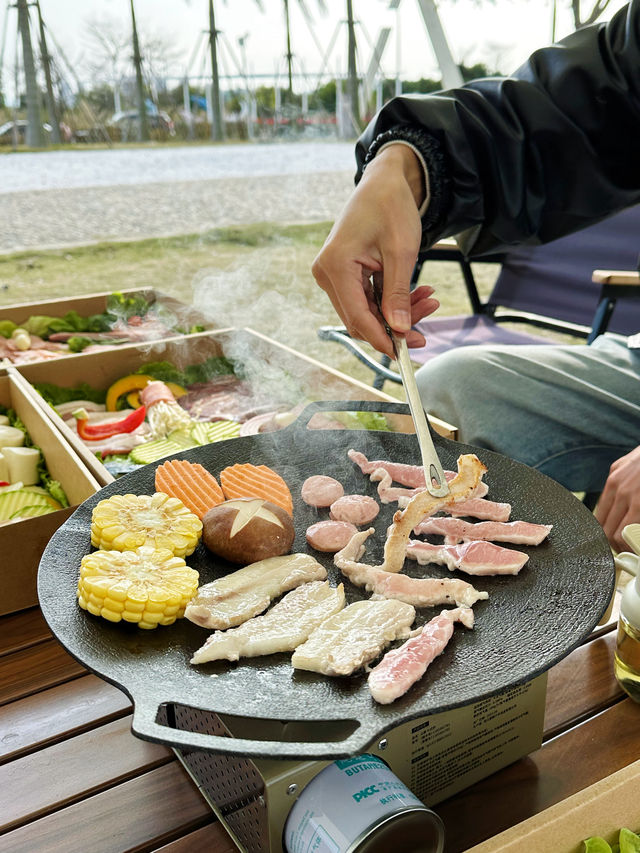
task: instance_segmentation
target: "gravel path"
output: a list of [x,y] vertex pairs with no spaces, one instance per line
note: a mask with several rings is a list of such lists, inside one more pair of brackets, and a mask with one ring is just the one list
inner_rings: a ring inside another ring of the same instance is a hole
[[275,145],[247,145],[211,147],[27,153],[0,156],[0,253],[35,248],[70,246],[102,241],[197,233],[217,227],[261,222],[300,223],[334,220],[353,188],[353,145],[330,143],[295,143]]

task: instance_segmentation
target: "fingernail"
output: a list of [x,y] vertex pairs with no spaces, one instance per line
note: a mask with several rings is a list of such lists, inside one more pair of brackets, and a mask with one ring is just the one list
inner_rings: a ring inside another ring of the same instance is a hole
[[411,323],[410,320],[410,315],[407,311],[395,310],[391,314],[391,323],[394,328],[399,331],[409,331]]

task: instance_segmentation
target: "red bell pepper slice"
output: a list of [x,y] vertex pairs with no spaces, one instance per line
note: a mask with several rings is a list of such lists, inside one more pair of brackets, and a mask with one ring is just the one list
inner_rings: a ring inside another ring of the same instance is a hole
[[78,409],[73,414],[76,420],[78,434],[83,440],[94,441],[105,439],[119,434],[132,432],[143,423],[146,415],[146,408],[143,406],[140,407],[118,421],[114,421],[101,424],[89,424],[87,414],[84,409]]

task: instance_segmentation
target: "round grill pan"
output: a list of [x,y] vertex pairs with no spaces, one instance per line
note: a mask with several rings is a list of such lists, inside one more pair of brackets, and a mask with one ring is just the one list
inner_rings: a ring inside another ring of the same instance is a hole
[[[445,652],[431,664],[422,680],[389,707],[375,704],[366,687],[366,673],[338,679],[292,670],[289,653],[193,667],[188,661],[210,632],[183,619],[173,625],[146,632],[126,623],[111,624],[78,608],[75,595],[80,561],[90,550],[90,515],[98,501],[117,493],[153,493],[155,464],[150,464],[114,482],[83,503],[53,536],[43,555],[37,578],[43,616],[60,642],[79,662],[128,694],[134,703],[133,732],[143,738],[181,748],[203,749],[221,753],[287,759],[345,757],[360,752],[384,732],[404,722],[469,704],[527,681],[547,670],[584,640],[604,613],[614,589],[614,564],[606,537],[590,511],[571,493],[535,470],[502,456],[433,435],[443,467],[455,470],[459,454],[475,451],[488,468],[489,499],[512,503],[512,518],[555,525],[547,542],[535,547],[515,546],[531,554],[528,563],[516,577],[464,577],[490,596],[474,606],[476,626],[471,632],[458,626]],[[344,580],[348,603],[367,595],[346,581],[333,565],[332,556],[314,553],[305,542],[306,527],[327,514],[306,506],[299,498],[301,483],[312,474],[329,474],[342,482],[346,491],[376,495],[375,487],[346,456],[351,446],[372,458],[420,464],[416,435],[364,430],[307,430],[306,425],[314,412],[337,410],[407,412],[403,404],[342,401],[310,405],[293,425],[281,431],[219,442],[175,455],[199,463],[216,475],[226,466],[243,461],[274,467],[289,484],[294,500],[296,535],[293,551],[308,551],[325,565],[334,584]],[[229,737],[171,728],[174,707],[203,709],[241,723],[242,737]],[[201,544],[188,561],[204,584],[235,568],[212,556]],[[362,561],[375,564],[381,563],[385,533],[397,504],[383,505]],[[407,560],[406,572],[418,576],[449,576],[445,567],[424,567]],[[417,624],[421,625],[442,608],[417,609]]]

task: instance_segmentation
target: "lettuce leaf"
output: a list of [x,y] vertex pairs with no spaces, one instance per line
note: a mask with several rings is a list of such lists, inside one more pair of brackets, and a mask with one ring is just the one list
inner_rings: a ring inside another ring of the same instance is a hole
[[34,383],[35,388],[50,405],[55,406],[75,400],[86,400],[100,404],[104,403],[106,398],[106,391],[95,389],[86,383],[82,383],[74,388],[64,388],[51,383]]

